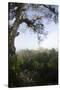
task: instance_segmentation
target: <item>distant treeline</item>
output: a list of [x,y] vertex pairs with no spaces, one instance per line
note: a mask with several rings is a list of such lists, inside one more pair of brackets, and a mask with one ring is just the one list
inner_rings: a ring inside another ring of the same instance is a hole
[[54,85],[58,84],[58,51],[54,49],[50,49],[52,50],[42,50],[44,51],[40,50],[42,51],[38,50],[21,50],[21,51],[17,53],[17,60],[13,60],[13,57],[11,63],[10,78],[11,78],[10,81],[10,86],[13,87],[18,87],[29,86],[33,86],[48,85]]

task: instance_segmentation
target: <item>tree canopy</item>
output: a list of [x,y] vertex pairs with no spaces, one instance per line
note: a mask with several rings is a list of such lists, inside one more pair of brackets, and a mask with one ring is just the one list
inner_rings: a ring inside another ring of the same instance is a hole
[[8,26],[9,32],[8,30],[9,36],[8,34],[9,40],[8,39],[9,43],[9,47],[12,47],[8,49],[10,50],[9,51],[15,52],[15,48],[14,43],[15,37],[19,35],[18,29],[20,24],[24,23],[22,22],[27,23],[25,24],[33,30],[33,32],[36,32],[37,33],[38,43],[39,45],[40,43],[43,39],[42,37],[43,37],[47,36],[48,32],[45,30],[44,29],[45,25],[44,27],[44,21],[43,20],[45,19],[49,21],[47,22],[51,22],[53,20],[56,24],[58,21],[58,6],[56,5],[51,5],[37,4],[22,3],[18,3],[10,2],[8,5]]
[[[10,32],[12,29],[16,32],[18,31],[16,30],[20,27],[18,26],[24,22],[26,23],[28,27],[31,27],[33,31],[38,33],[38,40],[41,40],[41,33],[44,37],[44,35],[47,35],[47,33],[44,29],[44,24],[42,20],[43,19],[47,19],[49,21],[53,20],[56,24],[58,21],[58,6],[56,5],[49,5],[39,4],[35,4],[21,3],[9,3],[9,8],[8,9],[9,13],[8,13],[9,27]],[[13,23],[10,23],[11,20],[13,20]],[[29,14],[31,14],[33,15],[29,17]],[[17,35],[19,34],[14,33]],[[31,12],[29,12],[30,9]],[[34,14],[32,14],[33,11]]]

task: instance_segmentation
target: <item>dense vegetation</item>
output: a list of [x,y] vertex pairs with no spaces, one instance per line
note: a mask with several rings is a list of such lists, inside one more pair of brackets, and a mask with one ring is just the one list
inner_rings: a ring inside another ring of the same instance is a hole
[[40,50],[22,50],[19,52],[17,52],[17,60],[14,55],[14,58],[13,56],[10,62],[8,63],[12,66],[10,66],[11,68],[9,73],[10,77],[9,81],[10,83],[10,87],[14,87],[21,86],[19,87],[26,86],[32,86],[47,85],[53,85],[58,84],[58,54],[57,50],[53,49],[49,50],[42,50],[44,51]]

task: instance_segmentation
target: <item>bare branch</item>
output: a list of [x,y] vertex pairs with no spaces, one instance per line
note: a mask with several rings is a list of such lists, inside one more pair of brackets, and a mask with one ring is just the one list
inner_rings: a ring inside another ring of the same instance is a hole
[[45,7],[49,9],[49,10],[55,14],[56,14],[55,9],[55,8],[50,7],[52,6],[46,5],[42,5]]

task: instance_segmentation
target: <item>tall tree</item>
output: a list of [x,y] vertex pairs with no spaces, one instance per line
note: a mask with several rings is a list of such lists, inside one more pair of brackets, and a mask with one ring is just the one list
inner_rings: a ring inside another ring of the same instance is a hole
[[[45,18],[46,18],[50,20],[53,19],[55,23],[57,22],[58,18],[58,8],[57,10],[58,6],[54,5],[45,5],[41,4],[43,5],[39,4],[31,4],[17,3],[9,3],[8,14],[8,19],[9,25],[8,23],[9,27],[8,25],[9,31],[9,46],[10,44],[9,48],[10,49],[10,47],[14,49],[12,49],[8,51],[12,51],[11,50],[14,52],[16,52],[14,50],[15,50],[14,45],[14,41],[15,37],[19,34],[17,31],[20,24],[24,22],[26,23],[28,27],[32,27],[33,31],[38,33],[38,40],[41,41],[41,34],[44,35],[48,34],[46,32],[45,30],[44,32],[44,26],[43,22],[40,21]],[[34,11],[38,13],[39,11],[39,15],[33,15],[33,17],[34,18],[30,19],[27,17],[27,13],[26,13],[29,9],[30,7],[33,13],[33,11]],[[12,20],[14,20],[13,24],[10,24],[11,19]]]

